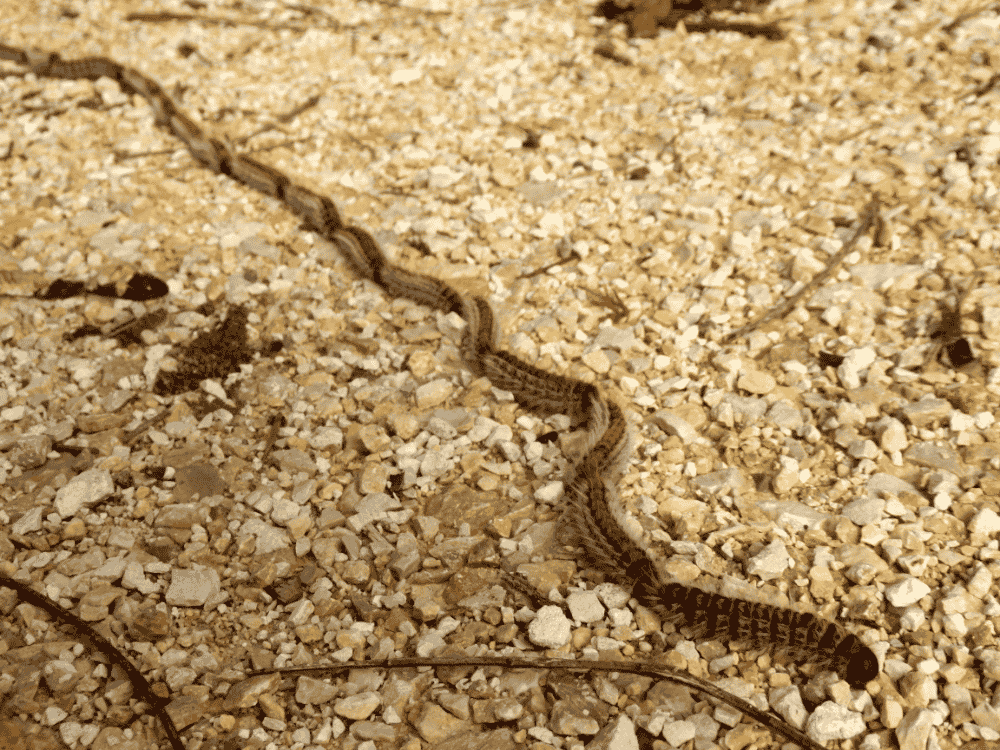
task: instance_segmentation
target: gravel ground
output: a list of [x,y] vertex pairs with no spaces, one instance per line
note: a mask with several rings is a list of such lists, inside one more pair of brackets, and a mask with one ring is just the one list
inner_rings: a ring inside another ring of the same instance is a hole
[[[771,736],[734,713],[661,682],[484,669],[353,673],[341,680],[243,680],[250,669],[398,655],[543,653],[570,658],[652,658],[715,680],[841,748],[932,750],[1000,739],[1000,606],[992,592],[1000,573],[1000,303],[998,10],[938,2],[777,2],[750,20],[781,20],[784,41],[662,28],[657,37],[633,41],[578,2],[470,4],[459,0],[386,4],[1,2],[0,40],[77,56],[102,53],[158,79],[191,113],[266,161],[335,198],[347,220],[369,227],[399,262],[491,298],[510,349],[545,368],[598,382],[628,405],[638,448],[620,489],[632,523],[675,579],[820,612],[852,626],[883,660],[882,676],[860,692],[800,664],[687,639],[594,578],[559,541],[557,522],[568,420],[538,420],[460,366],[457,324],[351,278],[341,260],[279,203],[198,166],[181,144],[153,124],[150,107],[108,82],[38,80],[3,62],[0,83],[0,259],[7,277],[92,279],[141,270],[170,282],[163,302],[4,299],[0,311],[0,570],[37,586],[117,642],[171,703],[188,748],[631,748],[637,737],[657,748],[772,747]],[[0,592],[0,727],[18,748],[155,748],[153,720],[133,717],[127,683],[6,589]],[[181,396],[156,395],[157,372],[185,363],[179,348],[228,320],[246,320],[250,362]],[[805,306],[729,344],[723,338],[806,283],[850,237],[871,197],[880,198],[884,221]],[[533,611],[466,558],[498,559],[571,608]],[[104,328],[162,307],[167,320],[126,346],[112,337],[63,338],[86,324]],[[160,11],[264,21],[255,25],[127,21],[128,12]],[[946,353],[961,337],[975,359],[956,371]]]

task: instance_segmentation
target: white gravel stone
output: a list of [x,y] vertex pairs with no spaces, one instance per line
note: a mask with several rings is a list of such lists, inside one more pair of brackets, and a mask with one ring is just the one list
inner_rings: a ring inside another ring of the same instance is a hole
[[900,750],[926,750],[931,733],[935,724],[939,723],[935,713],[927,708],[913,707],[905,713],[895,732]]
[[807,721],[805,730],[811,739],[821,743],[825,743],[834,740],[849,739],[858,735],[865,731],[865,724],[862,716],[858,713],[831,701],[826,701],[816,708]]
[[543,485],[536,490],[534,496],[537,501],[550,504],[554,503],[562,496],[564,489],[564,485],[562,481],[553,481]]
[[127,589],[137,590],[143,594],[149,594],[158,590],[160,585],[146,578],[144,572],[142,565],[134,561],[126,564],[122,576],[122,586]]
[[250,535],[256,538],[255,554],[263,555],[291,545],[285,531],[270,525],[258,518],[251,518],[244,522],[239,531],[239,535]]
[[619,714],[616,718],[604,726],[587,745],[588,749],[595,750],[639,750],[639,744],[635,729],[635,725],[627,715]]
[[487,417],[481,416],[477,416],[472,428],[468,431],[467,436],[471,442],[478,443],[483,441],[490,437],[494,430],[500,426],[499,423]]
[[867,369],[876,359],[876,351],[871,347],[860,347],[847,353],[843,361],[837,369],[837,373],[842,385],[846,388],[851,389],[858,388],[861,384],[860,373]]
[[203,606],[209,598],[219,593],[221,587],[219,573],[213,569],[194,570],[190,569],[174,568],[171,574],[171,582],[165,596],[166,602],[172,606],[185,606],[196,607]]
[[295,698],[297,702],[304,705],[323,705],[327,704],[340,693],[340,688],[318,679],[306,676],[298,677]]
[[887,453],[900,452],[907,449],[909,442],[905,426],[898,419],[890,418],[885,429],[881,434],[879,443],[882,450]]
[[746,567],[747,575],[755,575],[766,581],[775,579],[781,576],[784,571],[794,564],[784,544],[778,540],[774,540],[756,555],[748,560]]
[[574,619],[579,622],[588,623],[600,621],[605,616],[605,610],[596,593],[591,591],[573,592],[567,597],[566,602]]
[[452,394],[454,390],[454,384],[447,380],[443,379],[437,379],[417,387],[415,394],[417,408],[422,410],[431,408],[439,405],[445,402]]
[[318,429],[310,438],[309,441],[310,446],[318,450],[330,448],[338,450],[343,447],[344,436],[341,428],[330,426],[326,426]]
[[69,715],[67,711],[57,706],[49,706],[45,708],[44,716],[46,725],[53,726],[64,720]]
[[602,375],[608,373],[611,367],[611,361],[602,349],[595,349],[584,354],[580,359],[596,373]]
[[23,514],[18,520],[11,525],[11,531],[13,534],[22,535],[40,531],[42,527],[41,522],[46,510],[43,506],[37,505]]
[[381,704],[381,698],[377,692],[367,691],[337,700],[334,704],[334,712],[341,717],[355,721],[367,719]]
[[886,599],[895,607],[904,608],[915,604],[921,599],[929,594],[931,590],[929,586],[918,579],[908,577],[899,582],[886,587],[885,592]]
[[1000,532],[1000,515],[990,508],[982,508],[972,517],[968,523],[968,527],[969,533],[973,535],[992,536]]
[[529,640],[536,645],[546,648],[554,649],[562,647],[569,642],[571,634],[571,622],[559,607],[554,605],[540,607],[535,618],[529,623],[528,632]]
[[798,687],[794,685],[776,688],[770,691],[768,698],[771,708],[790,724],[798,729],[804,728],[808,715],[801,698],[801,694]]
[[59,727],[59,734],[63,742],[69,747],[74,747],[74,744],[79,741],[83,733],[84,729],[83,725],[77,722],[63,722]]
[[54,502],[56,510],[63,519],[74,516],[82,510],[104,501],[114,493],[114,483],[110,473],[105,469],[90,469],[79,474],[57,491]]
[[283,525],[300,514],[302,508],[296,503],[288,497],[280,497],[273,500],[270,514],[271,520],[278,524]]

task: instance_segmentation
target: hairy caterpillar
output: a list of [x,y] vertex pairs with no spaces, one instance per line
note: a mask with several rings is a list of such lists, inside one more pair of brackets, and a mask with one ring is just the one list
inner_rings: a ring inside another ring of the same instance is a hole
[[[592,563],[613,580],[631,588],[638,601],[702,637],[742,641],[754,647],[775,647],[793,656],[827,664],[856,687],[875,677],[879,664],[873,652],[842,627],[809,614],[710,593],[676,583],[664,583],[647,551],[629,536],[620,520],[615,485],[630,451],[629,427],[620,407],[605,398],[595,385],[543,370],[498,347],[495,318],[486,300],[466,297],[446,283],[393,265],[371,235],[359,228],[345,225],[333,201],[301,186],[275,168],[235,152],[228,143],[211,134],[181,110],[160,85],[135,70],[99,56],[66,62],[58,54],[27,51],[0,44],[0,57],[29,68],[38,76],[95,79],[105,76],[149,100],[158,122],[184,143],[200,163],[281,201],[306,219],[316,232],[337,246],[354,273],[379,285],[388,295],[407,298],[463,317],[468,327],[460,349],[469,369],[512,393],[522,405],[542,415],[564,413],[588,432],[584,448],[566,486],[566,519],[577,532]],[[227,321],[227,331],[238,334],[244,312]]]

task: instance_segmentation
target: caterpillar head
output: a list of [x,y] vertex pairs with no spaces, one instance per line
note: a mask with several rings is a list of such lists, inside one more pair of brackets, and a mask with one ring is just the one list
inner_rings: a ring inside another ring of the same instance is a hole
[[873,651],[862,643],[854,634],[845,637],[836,650],[837,661],[844,665],[842,670],[838,667],[838,672],[852,687],[859,689],[879,674],[879,662]]
[[845,679],[852,687],[860,689],[868,682],[878,676],[879,670],[878,660],[873,651],[867,647],[863,647],[850,658],[847,665]]

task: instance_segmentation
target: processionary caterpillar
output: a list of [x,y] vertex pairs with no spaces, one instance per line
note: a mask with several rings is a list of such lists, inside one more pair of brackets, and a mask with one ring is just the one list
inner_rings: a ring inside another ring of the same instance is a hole
[[628,535],[619,517],[616,485],[631,448],[628,423],[620,407],[603,395],[596,385],[542,370],[499,347],[494,313],[485,299],[466,297],[445,282],[393,265],[373,237],[365,230],[344,224],[333,201],[300,186],[276,168],[236,153],[228,143],[211,134],[179,108],[158,84],[137,71],[100,56],[66,62],[58,54],[24,50],[0,44],[0,59],[10,60],[48,78],[95,79],[105,76],[149,100],[158,122],[183,142],[203,165],[281,201],[303,217],[319,235],[336,245],[356,276],[372,281],[392,297],[403,297],[464,318],[467,328],[460,351],[469,369],[513,394],[519,404],[541,415],[568,414],[573,425],[586,430],[585,446],[566,484],[566,511],[568,521],[578,533],[592,563],[617,583],[631,589],[638,602],[659,612],[666,619],[690,628],[699,637],[741,641],[755,647],[775,647],[799,658],[820,662],[834,669],[851,684],[859,687],[878,674],[878,662],[873,652],[839,625],[793,610],[731,598],[663,580],[648,553]]

